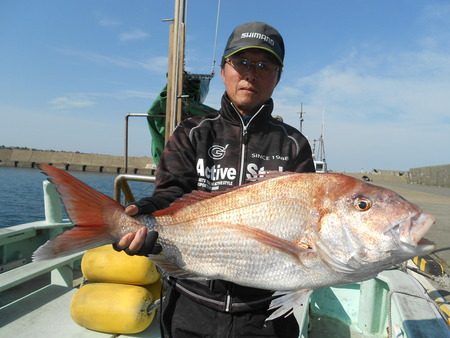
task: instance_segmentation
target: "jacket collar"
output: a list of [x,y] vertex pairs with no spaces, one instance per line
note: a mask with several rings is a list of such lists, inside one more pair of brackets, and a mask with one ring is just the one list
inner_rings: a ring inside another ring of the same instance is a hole
[[[221,106],[220,113],[224,119],[229,121],[234,124],[243,125],[243,120],[238,110],[233,104],[228,97],[225,92],[221,100]],[[257,124],[265,122],[270,119],[273,108],[273,101],[271,98],[259,108],[251,120],[250,119],[252,125],[257,123]]]

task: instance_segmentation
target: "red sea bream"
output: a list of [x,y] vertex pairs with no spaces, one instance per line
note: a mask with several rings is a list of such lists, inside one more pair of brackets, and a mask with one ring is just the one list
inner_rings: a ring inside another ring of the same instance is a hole
[[219,193],[193,192],[174,202],[169,208],[134,218],[127,216],[119,203],[88,186],[64,171],[48,165],[42,165],[41,169],[57,187],[70,218],[76,226],[44,245],[35,252],[34,259],[44,259],[116,241],[128,232],[136,231],[144,226],[159,232],[159,241],[163,248],[162,254],[150,257],[170,275],[183,278],[223,279],[247,286],[275,290],[280,297],[272,302],[272,308],[278,308],[269,319],[282,315],[298,305],[306,294],[316,288],[365,280],[374,277],[377,273],[414,256],[425,254],[433,249],[433,244],[422,238],[434,222],[434,218],[394,192],[342,174],[285,173],[272,175],[268,178]]

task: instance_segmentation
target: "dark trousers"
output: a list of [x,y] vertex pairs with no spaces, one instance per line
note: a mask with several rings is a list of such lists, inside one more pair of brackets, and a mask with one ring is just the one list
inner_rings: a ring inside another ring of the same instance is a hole
[[161,315],[163,335],[164,338],[227,338],[256,337],[291,338],[298,338],[299,334],[299,328],[295,318],[292,314],[286,318],[282,317],[271,321],[265,321],[269,314],[265,308],[247,312],[229,313],[215,310],[200,304],[182,294],[172,286],[167,286]]

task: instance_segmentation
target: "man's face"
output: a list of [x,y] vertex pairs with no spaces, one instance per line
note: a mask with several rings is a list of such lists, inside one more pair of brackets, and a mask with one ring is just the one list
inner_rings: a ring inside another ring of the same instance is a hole
[[[221,70],[221,75],[225,85],[225,89],[228,96],[237,109],[244,115],[251,115],[255,113],[257,109],[269,99],[271,98],[274,89],[278,81],[278,74],[280,70],[272,56],[264,51],[257,49],[248,49],[236,55],[231,56],[226,62],[224,66]],[[265,65],[267,66],[265,70],[261,69]],[[246,68],[248,62],[250,63]]]

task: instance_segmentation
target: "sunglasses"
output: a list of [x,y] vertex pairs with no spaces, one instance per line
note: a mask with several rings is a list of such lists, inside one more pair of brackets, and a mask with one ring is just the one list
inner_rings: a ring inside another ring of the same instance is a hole
[[271,74],[279,70],[279,66],[269,61],[259,61],[253,62],[245,58],[237,57],[226,58],[225,62],[229,64],[239,73],[244,73],[249,71],[252,66],[258,74],[262,74],[266,75]]

